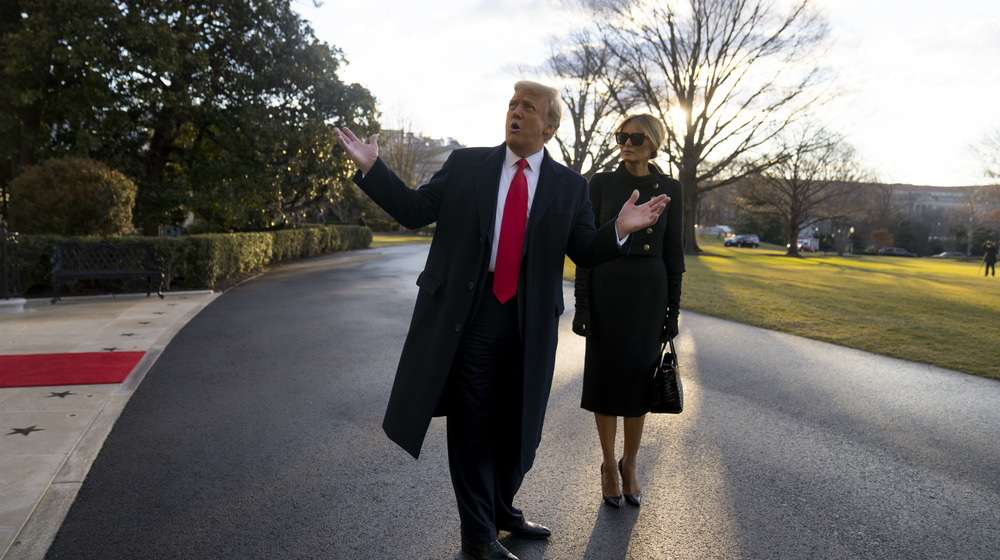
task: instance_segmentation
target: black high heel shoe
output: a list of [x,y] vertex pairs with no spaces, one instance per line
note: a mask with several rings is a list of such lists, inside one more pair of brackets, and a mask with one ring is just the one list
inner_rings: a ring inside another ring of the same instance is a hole
[[[642,496],[641,492],[634,494],[625,494],[623,493],[625,501],[633,505],[639,508]],[[621,476],[624,484],[624,478],[622,466],[623,459],[620,459],[618,463],[618,469]]]
[[[606,504],[619,509],[623,508],[623,498],[621,494],[616,496],[609,496],[603,495],[603,490],[602,493],[603,499]],[[602,487],[603,485],[603,462],[601,467]]]

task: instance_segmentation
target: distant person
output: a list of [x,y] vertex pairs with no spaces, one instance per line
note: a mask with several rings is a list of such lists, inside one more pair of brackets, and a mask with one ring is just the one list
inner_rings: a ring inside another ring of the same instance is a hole
[[[681,184],[651,163],[665,137],[665,127],[652,115],[641,114],[626,118],[615,134],[622,161],[616,171],[594,175],[590,182],[590,197],[598,223],[614,218],[622,204],[638,189],[641,202],[665,193],[671,202],[656,223],[633,234],[628,256],[591,268],[577,267],[575,288],[576,310],[572,330],[587,338],[581,407],[594,413],[602,452],[601,485],[604,502],[619,509],[625,501],[637,507],[641,502],[641,492],[636,472],[637,457],[642,435],[653,371],[660,358],[661,345],[677,335],[682,276],[685,271],[682,237],[682,211]],[[622,459],[614,457],[618,416],[623,417],[624,442]]]
[[984,276],[995,276],[995,265],[997,260],[998,248],[998,244],[990,239],[983,244],[984,254],[985,271]]
[[363,227],[367,227],[367,225],[364,212],[361,212],[360,214],[357,222],[359,226]]
[[[337,141],[360,170],[353,180],[400,224],[412,230],[437,222],[424,269],[416,280],[419,290],[382,426],[389,438],[417,457],[432,417],[445,415],[449,466],[461,523],[461,549],[478,560],[517,560],[497,539],[498,531],[507,531],[515,538],[546,539],[551,530],[528,520],[512,502],[534,460],[553,377],[559,318],[564,308],[562,274],[566,255],[581,266],[593,266],[622,256],[631,233],[653,226],[666,205],[666,195],[637,206],[638,191],[609,220],[596,227],[584,177],[553,160],[543,147],[558,129],[561,113],[558,89],[524,81],[516,83],[506,111],[505,142],[498,146],[455,150],[428,184],[411,190],[378,157],[377,135],[365,143],[348,130],[336,129]],[[445,100],[461,94],[442,90]],[[630,299],[629,307],[644,305],[640,299]]]

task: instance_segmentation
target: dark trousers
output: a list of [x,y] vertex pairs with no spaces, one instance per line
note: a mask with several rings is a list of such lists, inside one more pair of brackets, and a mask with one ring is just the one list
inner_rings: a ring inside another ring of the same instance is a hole
[[520,447],[522,388],[522,348],[518,330],[517,297],[501,305],[492,292],[492,283],[488,281],[466,328],[449,379],[449,409],[447,417],[447,437],[450,473],[457,500],[463,539],[475,542],[491,541],[497,539],[497,530],[517,527],[525,521],[522,513],[513,507],[512,501],[524,478],[520,468]]
[[995,276],[995,261],[985,261],[985,272],[984,276],[989,276],[992,269],[993,276]]

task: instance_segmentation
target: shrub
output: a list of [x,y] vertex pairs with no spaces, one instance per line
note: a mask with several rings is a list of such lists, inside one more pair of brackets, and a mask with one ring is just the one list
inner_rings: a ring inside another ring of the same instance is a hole
[[107,235],[125,235],[134,233],[132,215],[137,189],[136,185],[124,175],[97,161],[77,158],[49,159],[41,165],[28,167],[10,183],[10,198],[7,218],[9,230],[25,234],[52,234],[68,236]]
[[[292,259],[310,257],[368,247],[373,239],[370,229],[352,225],[341,226],[312,226],[301,229],[254,233],[202,234],[177,237],[142,237],[132,236],[108,238],[94,237],[62,237],[54,235],[19,235],[19,251],[23,292],[35,295],[50,293],[53,248],[56,243],[67,241],[90,244],[105,240],[117,243],[141,241],[153,244],[162,260],[166,290],[189,290],[212,289],[216,282],[260,269],[270,264]],[[73,286],[67,286],[63,293],[68,295],[75,293]]]

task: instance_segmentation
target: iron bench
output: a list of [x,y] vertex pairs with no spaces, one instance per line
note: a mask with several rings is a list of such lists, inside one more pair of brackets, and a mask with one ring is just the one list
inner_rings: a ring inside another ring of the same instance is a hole
[[162,268],[162,259],[157,253],[154,245],[143,242],[130,242],[119,244],[102,241],[95,244],[84,244],[72,242],[57,243],[54,247],[52,281],[54,296],[52,300],[53,304],[60,299],[60,285],[68,280],[79,279],[112,279],[138,277],[147,279],[147,297],[151,294],[153,283],[157,282],[157,293],[160,298],[164,297],[162,291],[164,275]]

